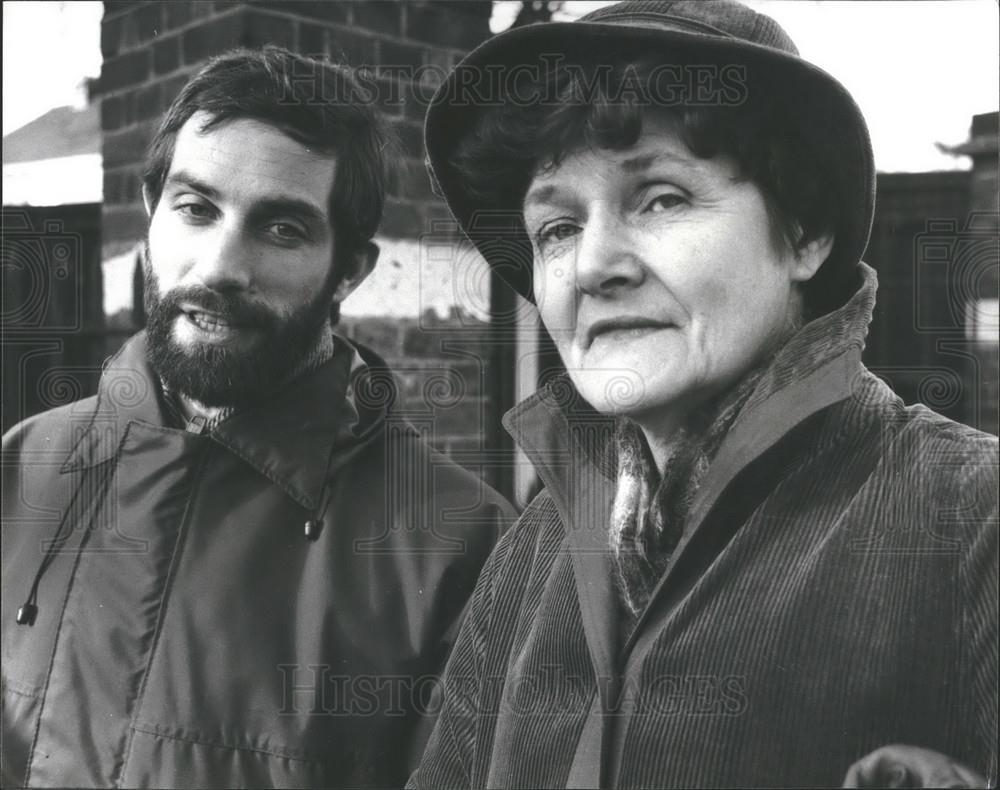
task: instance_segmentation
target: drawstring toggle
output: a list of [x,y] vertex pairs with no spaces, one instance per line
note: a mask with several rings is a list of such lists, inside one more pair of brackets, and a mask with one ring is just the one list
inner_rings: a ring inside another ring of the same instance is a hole
[[25,603],[17,610],[16,621],[18,625],[24,625],[33,626],[36,618],[38,609],[36,605],[31,603]]
[[322,521],[318,519],[310,519],[305,522],[304,527],[304,535],[307,540],[313,540],[317,539],[322,525]]

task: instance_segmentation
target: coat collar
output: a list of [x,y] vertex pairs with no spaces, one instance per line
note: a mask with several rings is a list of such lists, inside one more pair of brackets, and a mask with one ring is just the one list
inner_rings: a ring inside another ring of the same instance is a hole
[[[614,492],[615,466],[612,419],[594,412],[578,395],[566,378],[558,379],[514,408],[504,416],[504,426],[533,463],[566,524],[588,640],[598,669],[613,677],[613,644],[615,596],[607,550],[607,533]],[[809,323],[791,338],[770,363],[720,447],[690,509],[687,529],[670,562],[669,573],[700,523],[736,476],[805,419],[851,395],[874,305],[877,282],[875,271],[861,262],[858,271],[859,285],[850,300],[838,309]]]
[[[384,362],[371,352],[337,336],[335,352],[330,360],[295,380],[266,403],[241,411],[215,425],[207,435],[253,467],[307,509],[317,508],[328,476],[378,431],[395,395],[395,384],[384,375],[378,376],[378,386],[363,387],[382,397],[366,397],[360,407],[354,393],[361,377],[370,377],[369,365],[386,371]],[[63,465],[64,472],[85,468],[115,457],[131,424],[136,423],[152,426],[160,430],[172,430],[158,380],[147,362],[145,332],[132,337],[104,368],[92,418]]]

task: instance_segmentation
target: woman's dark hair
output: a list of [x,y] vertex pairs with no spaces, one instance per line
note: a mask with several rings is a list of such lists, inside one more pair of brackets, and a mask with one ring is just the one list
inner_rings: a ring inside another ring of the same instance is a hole
[[[830,158],[818,154],[810,145],[808,131],[797,125],[788,107],[776,104],[784,91],[768,89],[768,76],[761,72],[748,76],[745,69],[733,72],[744,79],[735,90],[719,90],[712,101],[692,101],[693,91],[674,90],[665,102],[663,56],[639,56],[608,63],[561,64],[531,90],[519,85],[518,95],[533,97],[534,101],[509,102],[482,112],[474,132],[463,137],[450,162],[464,176],[468,193],[484,206],[519,208],[536,171],[557,166],[566,155],[582,148],[621,150],[632,147],[641,136],[644,117],[653,112],[668,120],[695,156],[706,159],[725,154],[736,162],[739,177],[755,184],[764,196],[774,241],[795,250],[838,227],[840,199],[837,174],[830,172]],[[701,64],[702,73],[711,73],[711,67]],[[811,298],[806,286],[807,310]]]
[[271,124],[298,142],[319,152],[337,156],[337,170],[329,201],[329,211],[336,235],[336,255],[350,255],[373,237],[381,220],[386,193],[388,130],[350,67],[305,57],[279,47],[269,46],[259,50],[235,49],[213,59],[185,85],[168,110],[150,145],[142,181],[154,206],[158,203],[172,160],[177,134],[186,122],[199,111],[208,114],[201,132],[235,119],[248,118]]

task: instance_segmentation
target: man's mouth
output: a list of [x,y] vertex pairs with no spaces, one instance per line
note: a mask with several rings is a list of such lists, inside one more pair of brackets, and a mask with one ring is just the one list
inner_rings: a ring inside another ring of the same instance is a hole
[[185,314],[193,324],[204,331],[225,331],[232,328],[232,324],[223,317],[211,314],[200,312],[190,312]]
[[222,339],[228,337],[241,330],[248,329],[247,325],[238,322],[227,316],[217,313],[200,309],[184,307],[181,311],[182,318],[204,336]]

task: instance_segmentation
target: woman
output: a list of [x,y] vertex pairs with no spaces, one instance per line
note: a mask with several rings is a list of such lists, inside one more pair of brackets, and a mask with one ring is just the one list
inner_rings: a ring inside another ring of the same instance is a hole
[[874,168],[865,121],[842,85],[799,58],[793,44],[774,22],[734,2],[622,2],[572,23],[537,25],[495,37],[468,56],[441,87],[426,121],[429,160],[451,209],[492,266],[526,298],[533,300],[567,370],[565,375],[506,415],[505,422],[546,485],[487,563],[444,678],[444,702],[436,729],[411,784],[422,787],[605,786],[622,787],[984,783],[996,774],[997,440],[900,400],[859,362],[876,292],[874,272],[860,261],[873,217]]

